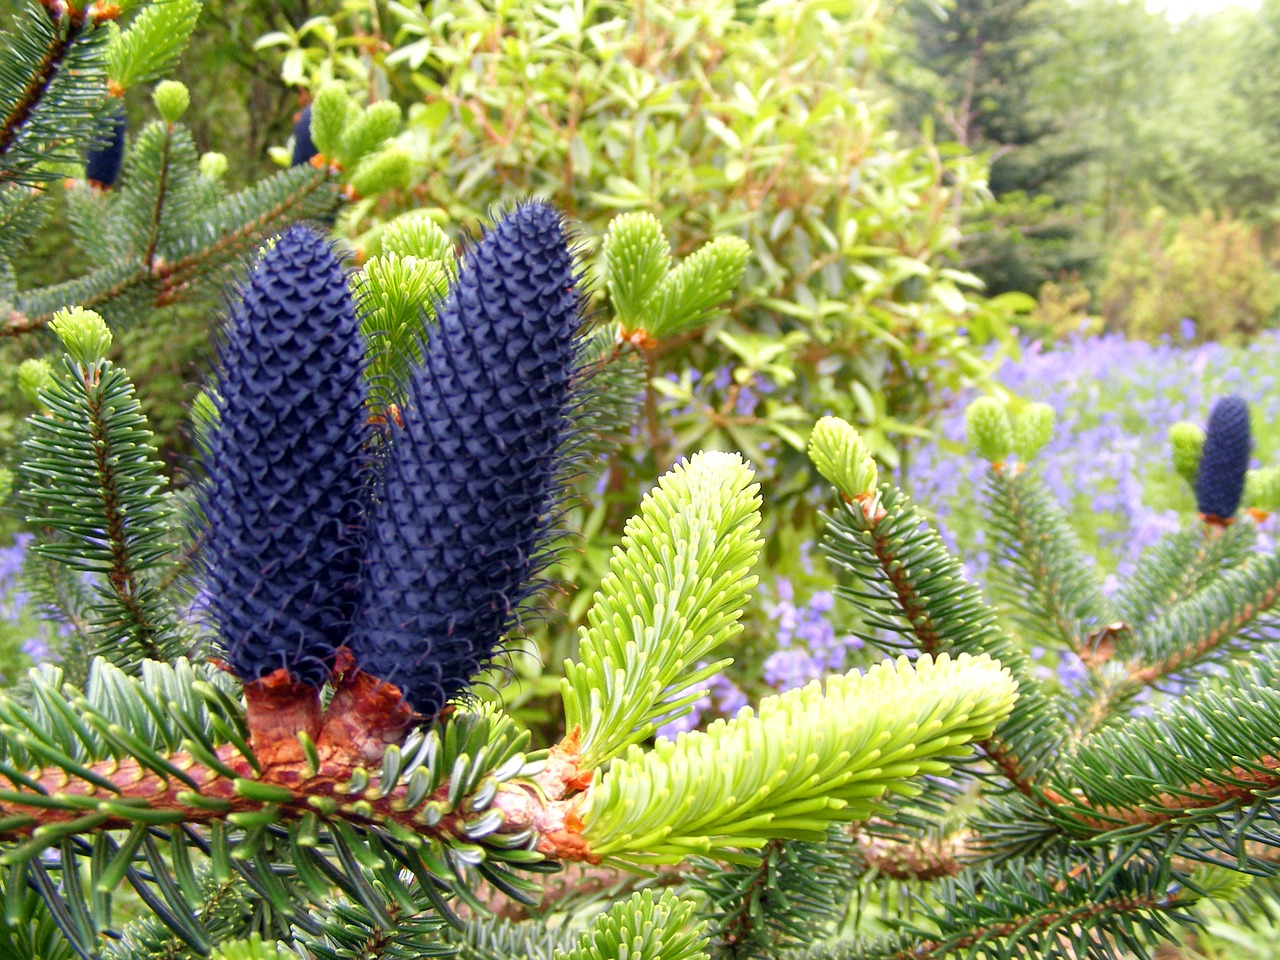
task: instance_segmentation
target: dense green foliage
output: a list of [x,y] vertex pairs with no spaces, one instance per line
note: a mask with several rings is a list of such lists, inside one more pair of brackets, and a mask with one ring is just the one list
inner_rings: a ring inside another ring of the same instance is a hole
[[[958,235],[954,209],[966,203],[985,174],[972,157],[944,160],[932,144],[908,146],[889,127],[892,103],[875,88],[870,67],[881,57],[885,11],[875,4],[855,3],[836,12],[819,3],[752,5],[664,1],[632,6],[565,0],[530,7],[468,0],[459,4],[392,4],[384,11],[318,19],[308,33],[271,33],[261,43],[282,57],[286,77],[307,85],[336,73],[361,97],[370,87],[391,92],[406,108],[405,144],[415,157],[413,183],[400,197],[401,208],[427,208],[446,224],[467,224],[493,204],[532,193],[550,199],[581,223],[588,244],[599,243],[611,218],[621,211],[651,212],[678,260],[718,237],[739,236],[752,252],[729,307],[679,329],[630,330],[653,374],[674,376],[646,406],[645,470],[664,467],[682,450],[710,445],[778,459],[780,478],[800,470],[802,438],[814,413],[835,412],[868,426],[878,453],[891,459],[902,434],[927,425],[936,407],[928,386],[961,383],[983,369],[973,346],[1003,332],[1014,306],[978,297],[974,278],[948,268],[945,256]],[[338,224],[358,245],[377,251],[377,225],[394,206],[359,204]],[[678,379],[689,368],[734,370],[733,384],[713,391]],[[387,46],[370,54],[345,46],[357,31],[382,37]],[[700,412],[690,417],[668,415],[688,404]],[[334,58],[320,37],[337,38]],[[627,304],[610,304],[626,324]]]

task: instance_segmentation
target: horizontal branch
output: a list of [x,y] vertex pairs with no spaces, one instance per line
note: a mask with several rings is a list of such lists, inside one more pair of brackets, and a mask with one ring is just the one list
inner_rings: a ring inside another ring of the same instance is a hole
[[[150,288],[152,305],[157,308],[181,302],[221,264],[234,260],[277,225],[294,215],[301,216],[309,199],[323,188],[332,187],[333,181],[326,167],[301,180],[295,188],[265,210],[221,234],[210,243],[182,257],[169,261],[157,256],[151,261],[140,257],[122,270],[115,264],[98,271],[106,284],[97,290],[86,284],[91,278],[79,278],[65,284],[21,292],[16,310],[12,308],[0,321],[0,337],[15,337],[30,333],[47,325],[59,309],[73,305],[101,311],[115,299],[140,286]],[[55,294],[58,287],[66,288],[68,296],[64,298]]]
[[[0,790],[0,843],[16,844],[5,857],[19,860],[69,835],[131,828],[141,824],[237,822],[238,815],[269,815],[272,822],[302,819],[307,813],[389,831],[398,838],[435,839],[447,844],[477,842],[467,828],[469,806],[446,779],[432,792],[411,801],[412,782],[399,783],[388,791],[366,769],[385,743],[403,737],[415,720],[397,689],[363,674],[342,678],[328,712],[322,712],[317,689],[292,683],[283,669],[245,687],[249,739],[207,750],[188,741],[189,750],[163,754],[140,746],[134,755],[79,765],[68,756],[51,755],[52,766],[22,772],[0,765],[14,789]],[[492,833],[508,836],[527,833],[539,838],[536,850],[555,859],[596,861],[577,832],[576,800],[547,801],[534,781],[513,779],[499,783],[487,810],[501,813],[502,822]],[[49,747],[32,746],[34,738],[22,736],[18,742],[49,755]]]
[[1153,912],[1179,913],[1193,906],[1197,898],[1192,893],[1182,898],[1165,894],[1146,894],[1109,897],[1063,907],[1049,907],[1044,910],[974,929],[961,936],[912,943],[910,947],[893,954],[894,960],[924,960],[931,957],[946,957],[978,945],[1017,936],[1021,939],[1054,931],[1064,931],[1057,936],[1065,946],[1073,940],[1066,931],[1073,927],[1091,927],[1101,919]]
[[1210,777],[1180,786],[1177,790],[1162,790],[1143,803],[1128,805],[1091,805],[1079,797],[1072,798],[1047,788],[1043,792],[1045,800],[1058,806],[1063,817],[1093,833],[1104,833],[1130,826],[1162,827],[1201,811],[1216,810],[1224,805],[1239,806],[1257,802],[1260,796],[1280,790],[1280,757],[1273,754],[1261,757],[1249,764],[1238,763]]

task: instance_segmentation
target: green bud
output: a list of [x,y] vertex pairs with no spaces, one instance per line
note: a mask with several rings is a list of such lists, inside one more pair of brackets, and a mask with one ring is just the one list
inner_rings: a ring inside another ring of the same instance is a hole
[[224,176],[228,168],[228,161],[224,154],[216,152],[205,152],[199,159],[199,172],[208,181],[218,181]]
[[336,158],[341,148],[343,135],[348,124],[359,108],[340,83],[332,82],[323,85],[317,93],[312,104],[311,123],[312,140],[318,151],[328,159]]
[[1053,439],[1055,420],[1055,410],[1048,404],[1037,402],[1025,406],[1014,421],[1014,449],[1022,463],[1028,462]]
[[1194,486],[1199,469],[1205,438],[1204,430],[1195,424],[1186,421],[1175,423],[1168,431],[1174,469],[1187,482]]
[[967,440],[988,462],[997,463],[1005,461],[1014,447],[1013,429],[1005,405],[994,397],[981,397],[970,404],[965,413],[965,427]]
[[383,253],[449,262],[454,259],[453,243],[445,232],[426,211],[419,210],[410,212],[397,217],[385,226],[381,235],[381,249]]
[[410,171],[410,155],[404,150],[397,147],[390,147],[361,161],[349,178],[349,183],[359,197],[371,197],[407,183]]
[[53,373],[51,364],[45,358],[30,358],[22,362],[18,369],[18,382],[19,388],[23,395],[32,406],[39,407],[43,406],[39,396],[40,391],[44,389],[52,378]]
[[15,479],[12,471],[5,468],[0,468],[0,505],[8,499],[14,488]]
[[627,331],[642,329],[645,325],[645,308],[655,291],[671,269],[670,247],[660,222],[650,212],[631,212],[622,214],[612,220],[606,233],[601,250],[606,283],[614,308]]
[[153,101],[162,118],[169,123],[175,123],[183,116],[190,104],[190,96],[188,88],[181,82],[173,80],[164,80],[157,85],[153,92]]
[[1206,864],[1195,867],[1190,873],[1190,881],[1187,885],[1188,892],[1193,889],[1197,892],[1197,900],[1201,897],[1219,903],[1230,903],[1235,901],[1248,891],[1254,880],[1253,876],[1245,873],[1215,864]]
[[395,102],[385,100],[373,103],[350,121],[342,137],[340,156],[343,164],[349,166],[379,148],[399,131],[401,123],[401,109]]
[[1273,466],[1259,469],[1252,469],[1247,472],[1243,500],[1245,507],[1271,513],[1280,511],[1280,467]]
[[112,343],[112,334],[101,316],[95,312],[78,307],[60,309],[49,324],[50,328],[62,341],[68,353],[75,362],[89,366],[104,358]]
[[809,457],[821,474],[843,494],[851,498],[873,494],[878,485],[878,471],[874,459],[857,430],[844,420],[829,416],[821,418],[813,429],[808,446]]

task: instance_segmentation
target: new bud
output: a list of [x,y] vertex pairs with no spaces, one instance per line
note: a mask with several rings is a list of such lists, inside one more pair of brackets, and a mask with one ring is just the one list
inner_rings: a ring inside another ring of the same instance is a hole
[[965,411],[965,428],[967,441],[990,463],[1003,463],[1009,456],[1014,446],[1013,429],[1004,403],[992,397],[981,397],[971,403]]
[[821,474],[843,494],[851,498],[857,498],[875,493],[878,482],[878,472],[876,464],[865,443],[855,428],[842,419],[828,416],[819,420],[810,437],[808,448],[809,457]]
[[1205,431],[1197,425],[1183,421],[1174,424],[1169,431],[1169,437],[1173,468],[1188,484],[1195,485],[1205,442]]
[[1037,402],[1026,405],[1014,420],[1014,449],[1020,461],[1026,464],[1053,439],[1055,420],[1055,410],[1048,404]]
[[172,124],[177,122],[184,115],[190,104],[190,96],[188,88],[180,82],[172,80],[165,80],[158,84],[153,93],[153,101],[162,118],[168,123]]
[[96,312],[77,307],[59,310],[49,324],[50,328],[61,340],[73,360],[85,366],[90,366],[105,357],[112,343],[112,334],[102,317]]

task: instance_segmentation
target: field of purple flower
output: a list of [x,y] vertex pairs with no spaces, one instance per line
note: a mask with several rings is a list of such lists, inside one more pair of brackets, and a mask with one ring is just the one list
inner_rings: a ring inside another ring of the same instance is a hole
[[[1250,404],[1255,445],[1253,466],[1276,463],[1280,455],[1280,336],[1261,337],[1247,346],[1149,344],[1111,335],[1070,340],[1049,351],[1029,344],[1019,359],[1007,361],[998,374],[1001,381],[1018,398],[1049,403],[1058,414],[1055,440],[1036,458],[1035,465],[1071,518],[1084,543],[1094,551],[1109,590],[1132,571],[1142,550],[1181,526],[1195,508],[1193,493],[1171,468],[1168,429],[1182,419],[1203,425],[1216,397],[1236,393]],[[921,443],[913,450],[901,481],[921,506],[932,512],[944,539],[964,557],[968,574],[981,581],[988,561],[980,518],[985,463],[964,448],[964,406],[972,397],[958,397],[941,422],[939,440]],[[1264,539],[1277,535],[1274,517],[1263,526]]]

